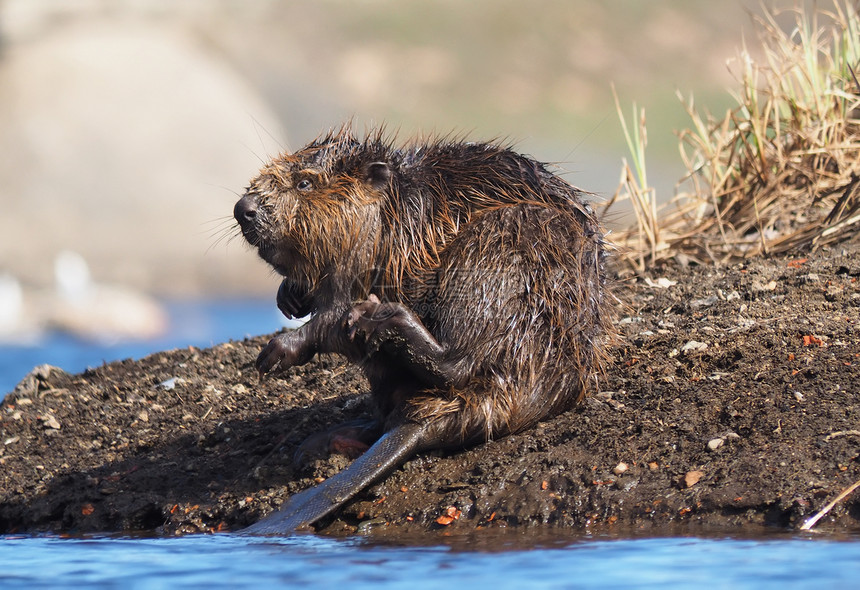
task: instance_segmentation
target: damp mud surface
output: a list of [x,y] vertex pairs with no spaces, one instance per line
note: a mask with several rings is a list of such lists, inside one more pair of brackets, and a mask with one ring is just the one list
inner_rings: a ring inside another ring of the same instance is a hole
[[[535,531],[687,531],[794,530],[860,478],[860,249],[851,244],[804,256],[754,260],[732,267],[672,266],[615,281],[619,338],[598,390],[577,408],[522,433],[461,451],[422,453],[316,526],[318,533],[397,536],[464,533],[517,528]],[[253,362],[268,336],[201,349],[191,348],[157,353],[143,359],[114,362],[75,376],[47,366],[37,367],[0,404],[0,533],[134,533],[175,534],[239,530],[273,511],[291,495],[341,470],[350,460],[339,455],[318,458],[300,468],[293,465],[293,451],[309,434],[370,412],[366,384],[359,372],[336,357],[325,356],[259,381]],[[816,526],[816,530],[860,532],[860,489],[837,503]]]

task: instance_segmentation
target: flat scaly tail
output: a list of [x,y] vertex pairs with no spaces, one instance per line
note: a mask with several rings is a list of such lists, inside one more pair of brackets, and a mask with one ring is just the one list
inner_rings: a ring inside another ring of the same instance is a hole
[[258,522],[240,531],[241,534],[258,535],[287,535],[299,528],[313,523],[338,509],[360,491],[391,473],[417,452],[426,447],[426,426],[410,422],[397,426],[385,434],[361,456],[345,469],[316,486],[293,495],[281,509]]

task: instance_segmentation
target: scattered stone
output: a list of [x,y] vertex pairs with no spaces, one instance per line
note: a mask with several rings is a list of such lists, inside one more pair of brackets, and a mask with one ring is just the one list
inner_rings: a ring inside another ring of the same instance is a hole
[[165,390],[173,390],[180,381],[177,377],[173,377],[166,380],[160,383],[156,386]]
[[705,298],[699,299],[694,300],[690,302],[691,309],[698,309],[712,306],[718,302],[719,302],[719,297],[712,295]]
[[709,451],[715,451],[722,447],[725,442],[725,439],[720,437],[721,438],[716,438],[712,439],[707,443],[707,447]]
[[682,346],[681,351],[682,353],[687,354],[694,352],[700,352],[705,350],[709,347],[707,343],[701,342],[694,340],[690,340]]
[[775,280],[771,280],[765,284],[762,279],[757,279],[753,281],[751,288],[752,292],[764,292],[773,291],[777,288],[777,283]]
[[52,414],[48,414],[41,417],[42,422],[45,427],[51,429],[58,430],[62,427],[60,423]]
[[655,281],[646,276],[645,281],[648,286],[654,288],[667,289],[677,284],[677,281],[671,280],[665,277],[659,278]]

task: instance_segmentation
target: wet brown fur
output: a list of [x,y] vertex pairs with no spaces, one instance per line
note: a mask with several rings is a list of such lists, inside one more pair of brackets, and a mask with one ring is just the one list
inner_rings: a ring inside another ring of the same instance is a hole
[[[418,140],[399,148],[381,130],[358,139],[345,127],[318,139],[296,153],[281,155],[265,166],[247,191],[259,200],[260,215],[253,241],[263,258],[310,296],[315,313],[339,317],[372,293],[383,301],[399,302],[409,308],[443,347],[457,377],[442,387],[408,379],[397,372],[396,359],[376,357],[352,359],[363,362],[387,423],[406,420],[435,423],[441,446],[458,446],[519,431],[572,406],[585,395],[603,363],[610,325],[604,293],[604,246],[597,220],[579,192],[537,162],[497,143],[471,143],[449,138]],[[376,163],[384,163],[391,177],[374,178]]]

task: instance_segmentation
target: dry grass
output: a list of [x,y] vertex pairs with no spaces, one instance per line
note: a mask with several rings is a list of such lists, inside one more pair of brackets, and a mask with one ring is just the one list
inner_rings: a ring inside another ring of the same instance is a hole
[[794,28],[786,32],[776,24],[776,11],[767,11],[754,22],[763,57],[756,63],[744,46],[733,66],[740,88],[734,96],[738,105],[719,118],[697,111],[692,100],[682,101],[692,121],[691,127],[679,133],[680,154],[688,171],[672,201],[658,209],[656,193],[648,187],[644,157],[647,140],[644,113],[634,109],[633,126],[628,126],[619,106],[619,114],[632,155],[633,167],[624,162],[619,190],[609,204],[629,198],[636,216],[636,225],[610,236],[619,249],[621,263],[639,271],[667,258],[680,257],[699,262],[722,264],[752,256],[811,250],[849,238],[860,226],[860,85],[856,73],[860,64],[860,15],[856,6],[844,0],[833,0],[831,8],[808,11],[794,7]]

